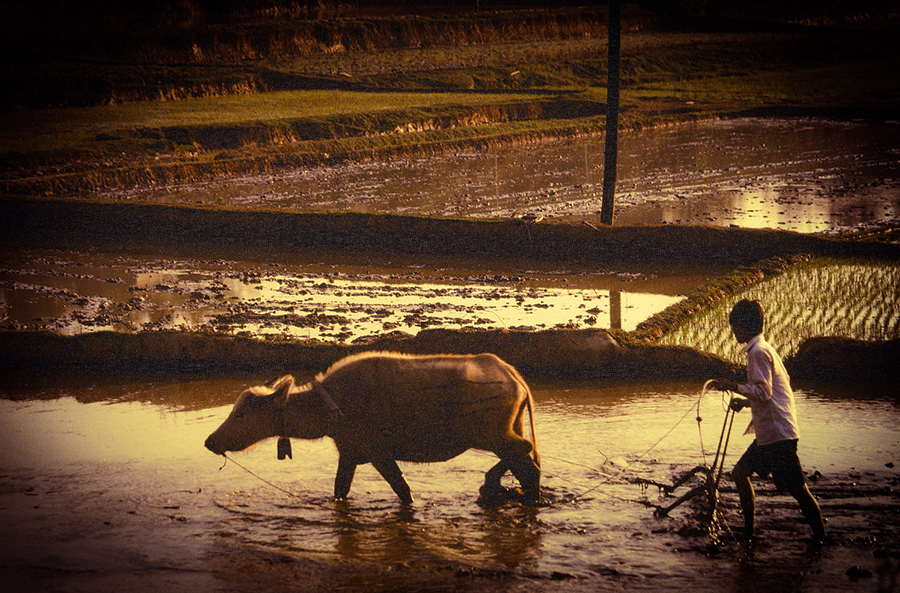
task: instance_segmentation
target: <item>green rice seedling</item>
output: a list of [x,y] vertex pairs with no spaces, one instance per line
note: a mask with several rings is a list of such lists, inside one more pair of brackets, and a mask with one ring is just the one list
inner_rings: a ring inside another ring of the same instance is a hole
[[783,274],[765,280],[740,293],[728,297],[709,309],[694,316],[662,338],[662,344],[686,345],[717,354],[734,362],[742,362],[742,347],[734,340],[727,321],[729,311],[738,300],[745,298],[759,300],[766,313],[765,337],[785,356],[792,355],[805,339],[818,336],[838,336],[866,340],[886,340],[900,337],[900,265],[895,263],[849,260],[817,259],[793,267]]

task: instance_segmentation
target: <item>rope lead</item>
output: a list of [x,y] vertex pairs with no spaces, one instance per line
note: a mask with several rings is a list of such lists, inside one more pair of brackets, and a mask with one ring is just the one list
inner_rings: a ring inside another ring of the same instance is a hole
[[[258,479],[264,483],[288,495],[293,497],[297,497],[297,495],[271,482],[260,476],[231,458],[227,457],[227,455],[223,453],[223,457],[230,461],[254,477]],[[224,463],[221,469],[225,467]]]

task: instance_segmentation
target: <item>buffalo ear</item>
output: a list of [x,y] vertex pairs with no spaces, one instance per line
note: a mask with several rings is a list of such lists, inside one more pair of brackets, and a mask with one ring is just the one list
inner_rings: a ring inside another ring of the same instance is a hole
[[[294,378],[290,375],[284,375],[278,379],[267,384],[266,387],[274,391],[265,395],[259,395],[255,393],[259,388],[251,389],[239,406],[240,408],[235,411],[236,417],[242,417],[244,410],[254,411],[264,407],[274,402],[282,406],[286,401],[291,389],[294,385]],[[267,388],[264,392],[268,392]]]
[[275,391],[272,395],[277,405],[283,405],[286,403],[291,391],[295,384],[294,378],[290,375],[285,375],[274,385]]

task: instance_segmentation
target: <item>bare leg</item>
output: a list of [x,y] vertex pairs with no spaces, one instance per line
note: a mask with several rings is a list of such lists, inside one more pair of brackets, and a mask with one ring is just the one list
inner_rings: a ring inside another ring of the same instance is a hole
[[755,493],[750,478],[751,473],[738,463],[734,467],[732,471],[732,478],[735,484],[740,500],[741,507],[744,515],[745,533],[748,537],[753,537],[755,530]]
[[340,456],[339,459],[337,472],[335,480],[334,491],[335,498],[340,499],[345,499],[349,493],[357,465],[356,461],[351,461],[345,456]]
[[370,460],[376,470],[380,473],[391,486],[394,491],[398,496],[403,504],[413,504],[413,499],[410,489],[404,477],[395,460],[391,459]]
[[790,490],[790,494],[797,500],[803,513],[813,532],[815,538],[819,540],[825,539],[826,535],[826,530],[820,508],[815,498],[809,490],[806,484],[794,489]]

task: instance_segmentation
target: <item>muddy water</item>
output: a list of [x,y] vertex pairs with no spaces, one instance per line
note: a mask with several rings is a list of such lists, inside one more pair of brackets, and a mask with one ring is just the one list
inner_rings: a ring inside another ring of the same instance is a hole
[[[735,120],[697,123],[621,135],[617,170],[616,225],[682,223],[782,229],[804,232],[835,231],[866,227],[900,219],[900,125],[817,120],[748,118]],[[490,217],[534,216],[560,219],[597,220],[601,204],[604,147],[602,140],[539,144],[437,156],[322,167],[254,177],[103,194],[106,199],[194,203],[215,203],[322,211],[391,212],[401,214]]]
[[[294,460],[278,462],[271,442],[233,457],[276,485],[271,486],[202,449],[202,441],[222,420],[245,381],[0,388],[0,571],[22,590],[209,590],[285,576],[297,583],[298,558],[317,563],[333,589],[397,590],[423,574],[438,575],[418,590],[467,590],[479,579],[507,579],[497,588],[554,591],[695,589],[701,591],[745,591],[749,583],[775,590],[896,591],[900,537],[897,494],[900,435],[896,394],[870,386],[805,386],[798,394],[804,469],[823,474],[813,485],[838,544],[818,550],[801,541],[807,534],[791,501],[761,484],[759,521],[766,534],[762,545],[750,551],[736,544],[726,526],[720,548],[711,549],[690,506],[657,520],[648,506],[670,502],[632,483],[638,477],[663,482],[713,456],[724,413],[716,395],[705,397],[696,426],[697,384],[629,385],[534,383],[547,508],[481,508],[474,500],[492,456],[471,451],[447,463],[404,467],[418,504],[403,510],[384,481],[368,466],[360,469],[347,503],[330,500],[336,455],[330,441],[294,442]],[[4,326],[69,332],[180,327],[257,334],[272,332],[340,340],[397,329],[411,332],[432,322],[516,326],[612,324],[610,295],[620,293],[626,329],[710,277],[657,278],[653,270],[636,276],[578,270],[491,270],[411,268],[409,262],[377,262],[377,267],[326,261],[278,269],[241,262],[110,258],[101,253],[5,253],[0,288]],[[681,127],[623,137],[618,222],[701,222],[823,231],[862,226],[898,218],[896,127],[818,122],[743,120]],[[277,178],[237,180],[227,186],[189,185],[158,192],[119,194],[117,198],[482,216],[534,215],[589,218],[599,209],[600,145],[581,143],[320,169]],[[861,274],[886,279],[863,304],[896,293],[896,267]],[[840,286],[870,285],[838,272],[824,273],[835,280],[835,294],[851,294]],[[738,418],[726,465],[748,444]],[[733,491],[722,492],[729,525],[740,524]],[[818,305],[785,305],[784,318],[811,316]],[[277,553],[258,573],[251,570],[257,553]],[[845,573],[853,565],[870,571],[873,577],[851,580]],[[896,303],[890,300],[878,319],[896,319]]]
[[166,260],[107,256],[99,253],[20,252],[4,254],[7,267],[0,269],[0,327],[48,330],[67,335],[96,331],[148,331],[171,329],[348,342],[362,337],[398,331],[413,335],[425,328],[512,328],[536,330],[558,327],[620,327],[629,331],[645,319],[684,297],[687,291],[710,278],[708,272],[659,278],[655,273],[616,273],[608,271],[569,269],[467,269],[463,261],[458,268],[403,261],[379,262],[373,265],[310,263],[285,267],[235,261]]
[[[714,554],[691,505],[681,506],[664,519],[654,518],[651,506],[672,502],[632,483],[636,477],[671,483],[672,477],[713,457],[724,417],[719,394],[707,394],[700,403],[701,426],[695,421],[700,383],[615,386],[573,383],[534,383],[547,508],[533,509],[512,504],[490,509],[476,505],[477,489],[494,457],[474,450],[446,463],[403,466],[417,503],[404,510],[386,484],[369,466],[360,467],[348,502],[338,503],[329,498],[337,457],[331,441],[294,441],[294,460],[277,461],[272,440],[232,458],[271,482],[272,486],[203,449],[202,440],[227,416],[231,400],[247,381],[198,381],[193,383],[2,388],[0,403],[0,520],[4,525],[2,571],[23,590],[157,590],[162,586],[211,590],[239,577],[225,571],[219,559],[270,551],[287,564],[303,558],[347,571],[328,586],[392,591],[413,571],[437,574],[444,584],[426,590],[466,590],[466,575],[503,575],[532,590],[661,589],[745,591],[740,573],[752,572],[755,583],[789,578],[789,590],[844,591],[851,583],[843,573],[853,564],[897,578],[897,560],[872,556],[875,549],[900,551],[900,524],[896,515],[898,475],[891,465],[900,461],[900,427],[896,398],[870,388],[809,388],[798,393],[797,404],[803,434],[800,453],[807,472],[823,474],[813,485],[838,545],[818,551],[802,541],[807,534],[791,501],[761,482],[759,519],[767,541],[748,557],[725,526]],[[738,417],[727,455],[728,468],[749,442],[741,434],[746,418]],[[722,494],[728,525],[740,524],[734,493],[726,489]],[[876,591],[883,578],[853,582],[854,591]],[[265,575],[247,576],[264,583]]]

